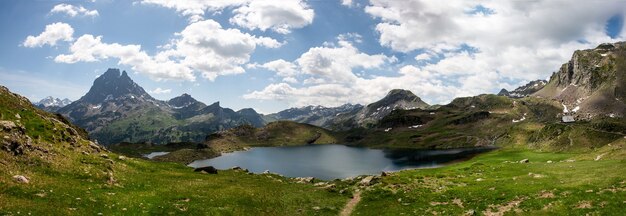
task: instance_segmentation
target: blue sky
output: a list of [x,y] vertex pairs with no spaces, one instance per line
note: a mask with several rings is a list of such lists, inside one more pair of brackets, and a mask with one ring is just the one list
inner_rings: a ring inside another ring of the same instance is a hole
[[550,1],[516,2],[494,1],[452,1],[442,5],[432,1],[353,0],[227,1],[183,1],[149,0],[123,1],[98,0],[94,1],[0,1],[0,8],[0,64],[0,84],[35,101],[47,96],[76,99],[85,94],[97,76],[112,67],[128,71],[131,77],[155,97],[164,100],[186,93],[208,104],[219,100],[222,106],[238,109],[251,107],[265,113],[274,112],[293,106],[315,105],[336,106],[345,103],[371,103],[393,88],[409,89],[429,103],[446,103],[455,97],[497,92],[501,88],[511,88],[534,79],[545,79],[572,55],[573,50],[596,47],[599,43],[624,40],[624,1]]

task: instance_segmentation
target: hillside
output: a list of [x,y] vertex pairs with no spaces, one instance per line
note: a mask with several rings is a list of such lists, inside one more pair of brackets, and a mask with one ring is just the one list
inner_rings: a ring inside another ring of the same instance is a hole
[[151,162],[139,159],[127,158],[107,151],[102,147],[85,139],[86,133],[70,124],[61,117],[44,112],[36,108],[24,97],[11,93],[4,86],[0,88],[0,215],[103,215],[126,214],[130,215],[149,214],[196,214],[213,215],[217,214],[256,215],[264,214],[277,215],[315,214],[336,215],[348,199],[346,196],[307,184],[296,184],[293,180],[274,175],[250,175],[242,171],[225,170],[216,175],[211,175],[194,172],[191,168],[176,164]]
[[147,142],[163,144],[173,142],[202,142],[207,134],[245,124],[251,124],[258,127],[264,125],[261,115],[250,109],[243,109],[236,112],[227,108],[222,108],[218,102],[208,106],[194,99],[189,95],[185,94],[167,101],[161,101],[152,97],[140,86],[133,81],[125,71],[121,72],[117,69],[109,69],[94,81],[93,85],[86,95],[57,111],[63,115],[75,124],[86,129],[92,138],[103,144],[111,144],[123,142]]

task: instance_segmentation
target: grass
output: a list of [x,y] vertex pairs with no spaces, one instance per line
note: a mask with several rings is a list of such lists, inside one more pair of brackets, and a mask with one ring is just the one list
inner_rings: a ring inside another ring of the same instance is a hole
[[[138,159],[118,160],[114,154],[110,154],[113,162],[91,155],[80,156],[76,161],[65,165],[65,169],[50,168],[43,166],[20,167],[12,172],[0,174],[0,215],[32,214],[37,215],[93,215],[99,213],[107,215],[115,214],[134,215],[142,214],[209,215],[336,215],[348,198],[331,192],[308,185],[295,183],[278,176],[266,175],[252,175],[239,171],[221,171],[216,175],[194,173],[191,168],[176,164],[152,162]],[[26,173],[31,180],[31,184],[22,184],[12,181],[10,176],[16,173]],[[107,184],[109,173],[113,173],[115,184]]]
[[[498,215],[518,213],[525,215],[621,215],[626,204],[626,162],[623,158],[596,161],[592,160],[578,160],[574,162],[558,162],[571,158],[579,157],[584,154],[556,153],[544,153],[521,150],[504,149],[482,155],[468,161],[442,168],[400,172],[390,177],[383,179],[381,183],[369,189],[364,193],[362,202],[357,206],[355,215],[380,215],[383,208],[383,215],[404,215],[427,214],[458,215],[473,213],[478,215],[492,213]],[[530,163],[508,163],[526,159],[530,159]],[[547,163],[550,159],[554,163]]]

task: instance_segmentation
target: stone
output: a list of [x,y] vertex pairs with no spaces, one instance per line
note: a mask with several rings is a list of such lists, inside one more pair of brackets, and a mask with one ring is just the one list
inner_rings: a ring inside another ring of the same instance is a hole
[[529,163],[529,159],[523,159],[518,162],[520,163]]
[[360,184],[364,186],[368,186],[372,184],[373,182],[374,184],[374,176],[368,176],[364,178],[360,181]]
[[21,116],[18,114],[17,114],[15,116],[17,119],[21,119]]
[[383,171],[382,173],[381,171],[381,176],[384,176],[382,177],[386,176],[390,176],[391,174],[391,172],[387,172]]
[[17,175],[13,176],[13,179],[16,181],[20,183],[24,183],[27,184],[31,181],[28,178],[22,175]]
[[235,166],[230,169],[232,170],[241,170],[242,168],[238,166]]
[[12,121],[8,121],[0,120],[0,127],[5,130],[8,131],[12,129],[17,128],[17,125]]
[[218,170],[212,166],[208,166],[206,167],[199,167],[194,169],[194,172],[205,172],[209,174],[218,174]]
[[550,160],[548,161],[546,162],[548,163],[552,163],[554,162]]
[[265,170],[262,174],[270,174],[270,171],[269,170]]
[[121,155],[117,157],[119,158],[117,159],[121,160],[125,160],[128,159],[124,156]]
[[107,154],[101,154],[100,157],[105,158],[109,158],[109,155]]
[[313,182],[314,178],[315,177],[298,177],[294,179],[299,183],[309,183]]

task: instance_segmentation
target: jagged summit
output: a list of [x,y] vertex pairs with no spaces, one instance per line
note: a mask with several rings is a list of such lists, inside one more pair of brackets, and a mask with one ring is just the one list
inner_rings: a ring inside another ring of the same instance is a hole
[[201,103],[195,99],[190,95],[186,93],[183,94],[177,97],[171,99],[166,102],[171,106],[176,107],[183,107],[191,105],[197,103]]
[[37,102],[33,104],[39,107],[49,107],[53,106],[58,107],[63,107],[70,104],[72,102],[70,99],[66,98],[65,99],[55,98],[51,96],[47,96],[49,97],[44,98],[38,102]]
[[123,96],[129,95],[137,97],[143,97],[152,99],[152,97],[146,93],[146,91],[132,80],[124,70],[121,74],[119,69],[109,68],[107,71],[96,79],[88,93],[79,100],[93,104],[97,104]]
[[528,96],[540,90],[547,84],[547,80],[535,80],[530,82],[523,86],[521,86],[512,91],[509,91],[505,89],[503,89],[496,95],[503,96],[507,96],[513,98],[520,98]]

